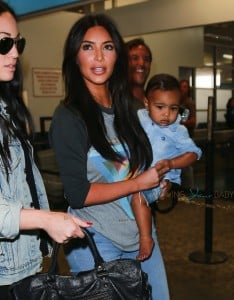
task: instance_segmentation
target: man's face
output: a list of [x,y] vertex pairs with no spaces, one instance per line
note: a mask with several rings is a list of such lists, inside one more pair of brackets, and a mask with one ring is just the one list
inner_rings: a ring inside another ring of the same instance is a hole
[[144,45],[140,45],[133,48],[128,52],[129,66],[129,77],[130,81],[133,85],[137,85],[144,86],[147,79],[149,75],[151,66],[151,59],[150,54],[146,47]]

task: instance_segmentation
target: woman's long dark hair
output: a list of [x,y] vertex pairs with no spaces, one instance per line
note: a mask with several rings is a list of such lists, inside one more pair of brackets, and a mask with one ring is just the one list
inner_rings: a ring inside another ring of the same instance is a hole
[[[11,159],[9,147],[10,138],[14,137],[19,136],[26,139],[31,137],[33,130],[33,123],[30,114],[25,105],[22,98],[22,76],[21,69],[19,61],[17,61],[14,77],[11,81],[0,81],[0,98],[6,103],[7,107],[7,111],[10,117],[9,120],[5,119],[0,113],[0,128],[2,135],[2,140],[0,140],[0,158],[8,176],[10,169],[10,163]],[[3,13],[8,12],[17,20],[17,18],[14,12],[7,4],[0,0],[0,18]]]
[[[122,145],[126,144],[128,148],[129,152],[130,170],[132,174],[139,168],[148,168],[152,160],[152,150],[148,139],[139,122],[136,111],[132,105],[132,101],[128,83],[128,61],[126,49],[122,38],[113,22],[105,14],[98,14],[94,15],[87,15],[76,22],[71,29],[66,40],[64,50],[63,71],[63,75],[65,83],[65,90],[66,94],[65,101],[65,105],[70,105],[78,110],[86,124],[91,143],[100,154],[107,159],[117,161],[121,160],[120,155],[114,151],[106,136],[106,130],[100,106],[96,102],[87,87],[84,81],[77,62],[77,55],[84,37],[88,29],[95,26],[102,26],[110,35],[116,48],[117,58],[113,73],[109,81],[109,89],[113,103],[115,116],[114,123],[117,135]],[[126,153],[128,152],[125,147]]]

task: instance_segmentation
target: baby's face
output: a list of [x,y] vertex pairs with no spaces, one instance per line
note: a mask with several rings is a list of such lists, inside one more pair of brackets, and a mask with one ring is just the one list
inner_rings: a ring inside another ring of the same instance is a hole
[[150,117],[155,123],[161,126],[167,126],[173,123],[174,123],[177,118],[179,112],[180,98],[180,92],[176,90],[172,90],[166,91],[158,89],[150,92],[149,92],[148,96],[148,100],[146,102],[146,108],[148,109]]

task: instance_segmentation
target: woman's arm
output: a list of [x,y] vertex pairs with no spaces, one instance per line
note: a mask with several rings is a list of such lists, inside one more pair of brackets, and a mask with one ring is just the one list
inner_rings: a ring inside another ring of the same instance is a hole
[[20,231],[26,230],[30,230],[41,229],[46,231],[50,235],[52,239],[60,243],[63,243],[71,238],[80,237],[84,236],[82,231],[80,227],[87,227],[93,224],[87,221],[84,221],[70,214],[62,212],[54,212],[46,210],[28,209],[22,208],[20,202],[14,202],[12,203],[5,200],[0,193],[0,238],[9,239],[13,239],[19,235]]
[[76,116],[71,112],[65,109],[56,112],[50,130],[50,138],[51,144],[55,151],[57,160],[59,165],[60,173],[64,186],[65,194],[70,206],[74,208],[110,202],[122,197],[139,191],[157,186],[165,173],[169,170],[168,167],[163,164],[159,166],[151,168],[143,173],[134,178],[122,181],[110,183],[89,183],[87,176],[87,153],[89,149],[88,144],[87,130],[84,127],[83,121]]
[[80,227],[89,227],[92,223],[80,220],[80,219],[70,214],[62,212],[54,212],[45,210],[27,209],[21,209],[20,216],[20,230],[26,230],[41,229],[45,230],[52,239],[59,243],[63,243],[68,241],[69,239],[79,237],[81,238],[85,236]]
[[143,190],[152,188],[159,185],[160,181],[165,173],[170,170],[169,169],[166,161],[164,165],[163,161],[160,165],[153,167],[137,176],[137,177],[133,178],[123,181],[111,183],[92,183],[91,185],[84,204],[86,206],[102,203],[113,201],[124,196]]

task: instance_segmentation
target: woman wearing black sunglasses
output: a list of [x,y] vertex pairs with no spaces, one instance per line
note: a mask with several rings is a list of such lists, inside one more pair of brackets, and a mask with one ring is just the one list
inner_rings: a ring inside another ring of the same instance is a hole
[[[25,39],[20,36],[17,26],[15,14],[3,1],[0,1],[0,299],[8,300],[12,298],[10,294],[10,286],[12,283],[34,274],[41,270],[42,256],[48,249],[48,243],[40,233],[41,229],[47,232],[51,238],[60,243],[66,242],[73,237],[84,237],[80,226],[87,227],[92,223],[83,221],[74,216],[61,212],[50,212],[46,195],[42,179],[32,157],[32,148],[29,141],[32,134],[32,121],[29,113],[23,102],[21,95],[22,78],[21,77],[18,58],[24,49],[25,43]],[[35,208],[40,207],[41,210]]]

